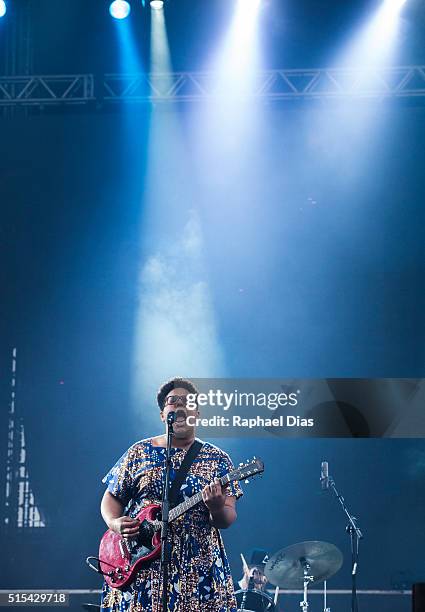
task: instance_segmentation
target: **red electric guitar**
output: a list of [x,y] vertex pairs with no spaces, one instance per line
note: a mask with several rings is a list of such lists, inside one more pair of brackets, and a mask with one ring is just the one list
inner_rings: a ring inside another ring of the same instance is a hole
[[[101,539],[98,558],[88,557],[87,562],[91,568],[103,574],[108,585],[114,588],[124,589],[133,581],[140,568],[160,555],[161,545],[160,538],[161,522],[159,518],[161,508],[160,504],[151,504],[140,511],[136,518],[140,521],[139,533],[136,537],[126,538],[112,531],[108,530]],[[260,459],[255,458],[248,463],[242,464],[219,480],[223,487],[231,481],[246,480],[264,471],[264,464]],[[169,517],[169,522],[173,521],[189,509],[202,501],[202,494],[199,492],[170,510]],[[91,563],[90,559],[96,559],[98,568]]]

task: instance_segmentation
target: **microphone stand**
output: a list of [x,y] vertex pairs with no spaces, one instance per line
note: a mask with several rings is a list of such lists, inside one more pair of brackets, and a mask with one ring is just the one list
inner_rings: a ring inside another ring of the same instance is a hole
[[364,537],[360,529],[357,525],[357,518],[351,515],[345,504],[345,501],[341,494],[337,490],[334,479],[329,475],[328,481],[329,487],[330,487],[340,503],[344,512],[348,519],[348,524],[345,531],[349,534],[351,543],[352,563],[352,589],[351,612],[358,612],[358,606],[356,586],[356,582],[359,556],[359,541]]
[[170,552],[170,548],[168,540],[169,524],[168,520],[170,507],[169,500],[169,490],[171,459],[171,445],[173,433],[173,425],[175,418],[175,412],[170,412],[167,417],[167,441],[166,452],[165,475],[165,482],[161,507],[161,548],[160,571],[162,574],[162,612],[166,612],[168,605],[168,575]]

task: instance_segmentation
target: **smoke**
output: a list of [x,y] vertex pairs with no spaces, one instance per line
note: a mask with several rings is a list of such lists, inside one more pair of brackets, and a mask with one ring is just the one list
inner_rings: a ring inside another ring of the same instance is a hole
[[223,357],[217,338],[217,332],[210,292],[202,260],[202,234],[199,219],[194,211],[189,211],[189,218],[180,234],[180,238],[148,257],[142,268],[140,277],[139,308],[136,331],[133,396],[136,410],[153,402],[157,389],[164,380],[175,376],[201,378],[222,376],[224,372]]

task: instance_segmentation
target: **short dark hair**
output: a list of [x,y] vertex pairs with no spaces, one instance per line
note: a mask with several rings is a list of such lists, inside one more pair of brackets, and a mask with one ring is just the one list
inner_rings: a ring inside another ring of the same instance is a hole
[[185,389],[191,393],[198,394],[198,390],[195,386],[190,380],[180,377],[176,377],[169,380],[162,384],[158,391],[157,396],[157,402],[159,407],[161,411],[164,409],[165,399],[170,392],[171,391],[176,388],[181,388]]

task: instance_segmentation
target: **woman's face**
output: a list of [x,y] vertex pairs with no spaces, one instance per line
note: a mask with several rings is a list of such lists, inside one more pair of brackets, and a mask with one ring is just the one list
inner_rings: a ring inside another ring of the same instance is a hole
[[173,425],[173,430],[175,438],[185,439],[194,435],[195,427],[187,424],[186,417],[190,415],[198,416],[199,412],[196,410],[188,410],[185,399],[190,392],[183,388],[177,388],[170,391],[165,398],[165,403],[163,409],[160,414],[162,422],[166,422],[167,417],[170,412],[176,412],[176,419]]

